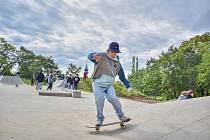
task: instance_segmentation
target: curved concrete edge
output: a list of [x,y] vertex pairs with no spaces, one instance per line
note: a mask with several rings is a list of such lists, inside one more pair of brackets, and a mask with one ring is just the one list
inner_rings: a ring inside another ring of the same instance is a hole
[[70,92],[63,91],[57,90],[42,90],[44,91],[39,91],[39,95],[48,96],[53,96],[66,97],[72,97],[72,93]]
[[0,82],[1,84],[10,85],[14,85],[18,84],[19,85],[25,85],[25,83],[21,80],[22,79],[15,76],[0,76]]
[[60,89],[62,90],[45,90],[39,91],[39,95],[48,96],[55,96],[66,97],[81,98],[81,91],[78,90],[76,91],[67,90],[63,89],[64,90]]

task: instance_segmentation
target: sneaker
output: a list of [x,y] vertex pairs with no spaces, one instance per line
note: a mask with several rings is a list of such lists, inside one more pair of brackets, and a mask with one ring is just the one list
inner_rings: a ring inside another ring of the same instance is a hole
[[96,122],[96,126],[101,126],[103,123],[104,122],[98,121]]
[[123,122],[127,122],[131,120],[131,118],[127,117],[123,117],[119,119]]

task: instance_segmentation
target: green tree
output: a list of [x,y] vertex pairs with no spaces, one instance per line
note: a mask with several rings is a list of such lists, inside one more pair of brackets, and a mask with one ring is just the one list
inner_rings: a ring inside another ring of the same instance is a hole
[[66,73],[69,74],[79,74],[81,71],[82,67],[80,66],[78,66],[75,64],[70,63],[68,66],[68,69]]
[[11,70],[13,66],[14,66],[17,61],[17,59],[16,48],[12,45],[7,42],[4,38],[0,38],[0,76],[1,74],[5,74],[6,75],[11,74]]
[[204,82],[206,87],[210,87],[210,73],[209,69],[210,65],[210,37],[209,33],[204,33],[206,34],[196,36],[187,40],[183,41],[179,47],[170,46],[167,52],[163,52],[158,59],[152,58],[148,60],[146,64],[146,68],[140,70],[136,73],[132,73],[129,77],[130,81],[132,82],[132,86],[142,92],[146,95],[151,96],[161,96],[167,99],[173,99],[178,97],[183,90],[187,90],[192,89],[195,93],[200,83]]
[[30,78],[35,74],[36,76],[38,72],[43,68],[44,68],[44,73],[48,74],[51,73],[56,76],[57,76],[61,75],[61,71],[60,71],[58,66],[54,61],[52,57],[48,57],[40,55],[35,55],[32,51],[28,50],[24,47],[22,46],[20,49],[19,53],[18,51],[19,56],[19,60],[18,63],[20,68],[21,76],[25,78]]

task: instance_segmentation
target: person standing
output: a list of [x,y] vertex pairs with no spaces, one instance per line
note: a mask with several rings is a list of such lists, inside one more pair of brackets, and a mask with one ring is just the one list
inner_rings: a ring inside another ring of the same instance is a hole
[[67,82],[69,89],[73,90],[73,78],[71,74],[70,75],[67,80]]
[[112,105],[115,110],[118,117],[122,122],[126,122],[130,120],[130,118],[125,116],[120,102],[117,96],[116,95],[114,87],[115,78],[118,74],[120,80],[124,83],[129,92],[133,89],[132,88],[129,82],[125,77],[124,71],[121,64],[119,60],[119,56],[116,54],[120,53],[119,46],[120,45],[116,42],[110,42],[109,47],[106,52],[102,53],[91,53],[88,55],[88,59],[94,63],[93,81],[92,85],[95,98],[96,107],[97,111],[97,116],[96,127],[100,127],[103,123],[104,119],[103,111],[105,98],[106,96],[107,99]]
[[78,74],[76,74],[76,76],[74,78],[74,90],[77,90],[79,82],[80,82],[80,78]]
[[204,83],[203,81],[199,88],[200,90],[200,94],[202,98],[204,95],[205,88],[204,87]]
[[36,81],[37,79],[37,88],[39,91],[42,90],[42,84],[44,80],[44,75],[42,69],[38,75]]
[[20,86],[19,85],[20,72],[18,71],[17,70],[16,77],[16,87]]
[[48,86],[47,90],[50,89],[51,90],[53,85],[54,79],[53,80],[53,75],[51,74],[49,74],[48,79]]
[[83,80],[85,83],[88,77],[88,71],[84,71],[83,76]]
[[33,75],[31,79],[31,86],[34,86],[35,80],[35,76]]

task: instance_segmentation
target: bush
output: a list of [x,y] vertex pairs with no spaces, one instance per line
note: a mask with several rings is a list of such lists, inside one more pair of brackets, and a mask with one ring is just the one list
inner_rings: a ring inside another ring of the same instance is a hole
[[91,92],[93,92],[92,89],[92,80],[93,79],[89,78],[85,81],[86,82],[82,81],[82,78],[80,78],[81,80],[78,86],[78,89],[84,91],[93,93]]

